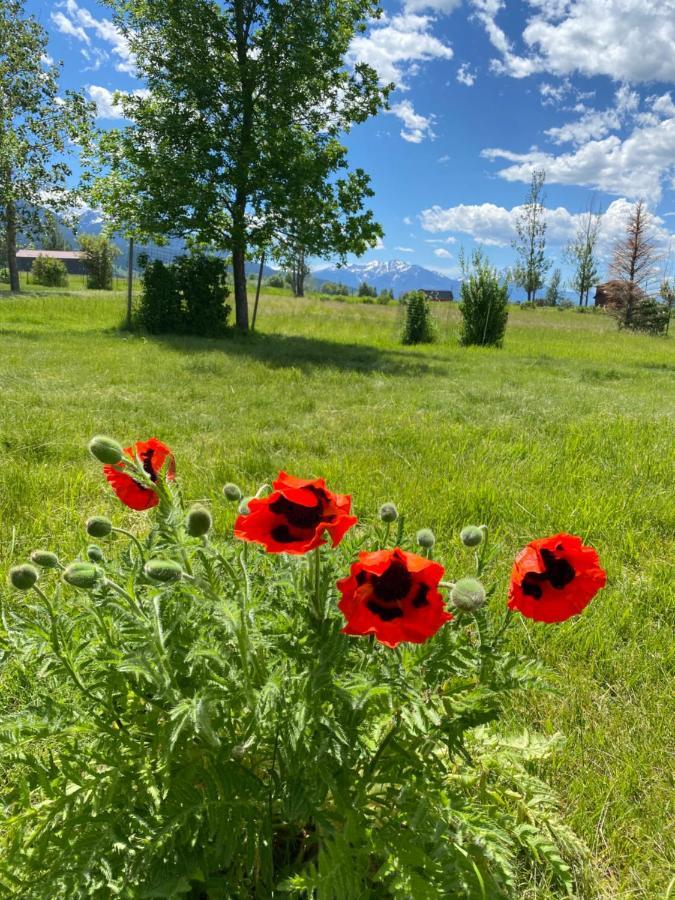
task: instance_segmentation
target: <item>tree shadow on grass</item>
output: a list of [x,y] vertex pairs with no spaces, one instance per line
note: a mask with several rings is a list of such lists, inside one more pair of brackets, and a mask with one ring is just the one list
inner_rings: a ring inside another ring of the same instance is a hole
[[208,352],[221,353],[229,357],[241,357],[259,361],[272,368],[297,368],[307,373],[317,369],[331,369],[364,373],[378,372],[390,375],[422,375],[430,372],[433,368],[420,358],[412,359],[400,351],[389,351],[368,345],[336,342],[302,336],[258,333],[250,335],[236,335],[218,340],[174,335],[154,336],[148,339],[186,355]]

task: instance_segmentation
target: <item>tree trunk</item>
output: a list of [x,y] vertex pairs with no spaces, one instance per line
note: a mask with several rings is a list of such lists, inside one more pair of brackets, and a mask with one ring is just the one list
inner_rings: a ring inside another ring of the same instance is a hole
[[234,286],[235,314],[236,327],[241,331],[245,332],[249,330],[247,287],[245,264],[246,258],[245,245],[240,243],[232,247],[233,280]]
[[296,261],[296,285],[297,289],[296,296],[300,297],[304,297],[305,266],[304,251],[301,251]]
[[20,283],[16,255],[17,250],[16,245],[17,233],[16,212],[13,200],[8,200],[5,205],[6,217],[6,232],[7,254],[8,267],[10,280],[10,291],[16,293],[20,292]]

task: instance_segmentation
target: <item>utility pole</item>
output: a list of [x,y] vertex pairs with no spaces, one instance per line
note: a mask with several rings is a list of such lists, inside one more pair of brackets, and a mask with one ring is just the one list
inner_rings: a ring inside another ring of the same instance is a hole
[[131,330],[132,324],[132,305],[133,283],[133,259],[134,241],[133,237],[129,237],[128,260],[127,285],[127,307],[126,326],[128,330]]

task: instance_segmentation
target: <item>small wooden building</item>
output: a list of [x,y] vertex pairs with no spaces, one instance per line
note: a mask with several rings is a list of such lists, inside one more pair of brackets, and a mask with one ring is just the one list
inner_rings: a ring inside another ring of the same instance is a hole
[[442,302],[454,301],[454,295],[452,290],[436,290],[422,289],[422,292],[428,300]]
[[69,274],[73,275],[86,274],[85,261],[85,254],[79,251],[54,251],[38,249],[22,249],[16,252],[17,265],[20,272],[30,272],[35,259],[39,257],[45,257],[59,260],[63,262]]

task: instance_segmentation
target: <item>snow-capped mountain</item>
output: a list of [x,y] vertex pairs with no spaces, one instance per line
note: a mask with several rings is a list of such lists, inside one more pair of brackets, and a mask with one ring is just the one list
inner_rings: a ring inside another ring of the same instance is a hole
[[387,261],[373,261],[363,264],[352,264],[341,267],[322,267],[312,273],[317,280],[337,282],[355,288],[363,281],[379,290],[391,289],[396,296],[411,290],[423,289],[436,290],[451,290],[458,297],[460,284],[458,280],[447,277],[437,272],[400,260],[391,260]]

